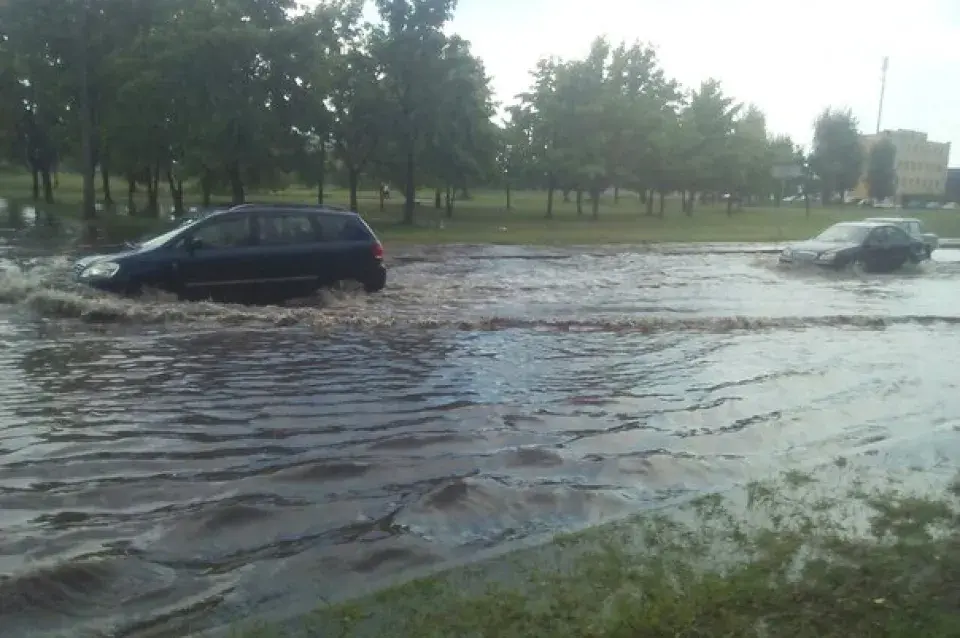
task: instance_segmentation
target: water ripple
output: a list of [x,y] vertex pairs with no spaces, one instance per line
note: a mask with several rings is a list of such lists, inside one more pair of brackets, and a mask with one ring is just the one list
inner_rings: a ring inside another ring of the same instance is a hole
[[960,425],[955,361],[960,353],[960,303],[953,266],[943,262],[900,277],[825,276],[779,272],[764,255],[621,252],[514,259],[493,255],[411,259],[396,267],[397,289],[379,297],[337,293],[289,308],[248,308],[154,300],[135,302],[91,295],[57,279],[57,260],[10,266],[0,280],[0,476],[0,609],[10,635],[78,635],[87,630],[130,636],[172,636],[247,614],[302,608],[403,572],[538,534],[600,522],[677,496],[762,476],[790,464],[870,452],[905,441],[932,440]]

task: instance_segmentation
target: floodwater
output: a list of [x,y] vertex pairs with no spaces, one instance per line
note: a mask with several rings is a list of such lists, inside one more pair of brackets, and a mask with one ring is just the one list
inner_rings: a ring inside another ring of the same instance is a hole
[[939,250],[934,262],[894,275],[784,271],[759,247],[640,249],[410,248],[392,255],[389,288],[379,296],[339,290],[282,309],[177,303],[159,296],[132,302],[82,291],[70,284],[64,246],[45,235],[10,227],[0,233],[0,620],[3,636],[176,636],[229,624],[242,617],[295,613],[424,566],[463,559],[489,548],[616,518],[664,501],[835,458],[923,440],[935,444],[960,426],[960,252]]

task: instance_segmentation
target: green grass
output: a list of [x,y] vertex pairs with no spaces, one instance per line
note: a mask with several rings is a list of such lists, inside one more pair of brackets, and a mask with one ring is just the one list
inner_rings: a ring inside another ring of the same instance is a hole
[[956,481],[937,497],[891,488],[868,490],[855,480],[846,488],[794,471],[775,483],[751,483],[736,497],[707,495],[670,514],[655,514],[557,538],[546,550],[533,550],[516,559],[512,579],[492,578],[480,568],[462,568],[415,580],[361,599],[322,608],[301,622],[283,627],[252,626],[236,629],[235,636],[246,638],[275,638],[291,636],[345,636],[531,638],[608,638],[743,637],[840,638],[884,636],[908,638],[960,635],[960,486]]
[[[475,243],[556,245],[593,244],[638,244],[650,242],[752,242],[793,240],[809,237],[830,224],[845,220],[860,219],[871,213],[854,207],[823,209],[815,206],[809,217],[802,206],[748,207],[728,218],[723,207],[699,206],[691,218],[679,213],[679,199],[669,199],[665,218],[646,217],[637,196],[626,196],[616,203],[612,197],[603,199],[599,221],[589,218],[589,202],[585,202],[585,215],[578,217],[574,203],[564,203],[560,194],[555,199],[555,217],[551,221],[544,218],[546,193],[526,191],[513,193],[513,210],[506,210],[504,193],[496,191],[475,191],[470,201],[457,202],[452,220],[446,219],[443,211],[434,208],[431,190],[418,195],[420,202],[414,227],[399,224],[401,201],[397,192],[381,213],[375,192],[360,193],[360,212],[368,219],[385,242],[430,244]],[[81,194],[80,182],[76,175],[62,175],[56,195],[58,205],[38,207],[62,216],[76,217]],[[921,218],[930,231],[945,237],[960,237],[960,211],[909,211],[908,215]],[[124,238],[158,228],[157,220],[134,218],[104,212],[100,224],[114,234]],[[21,204],[30,200],[30,179],[26,174],[0,174],[0,195]],[[312,189],[297,187],[277,192],[250,193],[249,199],[256,201],[313,202],[316,196]],[[347,204],[347,192],[342,189],[327,189],[328,203],[343,205]],[[188,193],[188,204],[198,204],[198,195]],[[121,199],[123,184],[118,182],[116,196]],[[225,203],[223,196],[214,201]]]

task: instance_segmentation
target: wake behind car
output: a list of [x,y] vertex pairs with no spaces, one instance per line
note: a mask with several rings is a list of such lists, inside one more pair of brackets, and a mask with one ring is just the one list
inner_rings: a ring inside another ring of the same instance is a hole
[[926,249],[922,241],[915,239],[897,225],[875,221],[837,223],[812,239],[788,245],[782,252],[779,258],[780,263],[795,264],[810,264],[824,267],[839,268],[859,264],[867,271],[878,272],[891,272],[909,262],[918,263],[924,258]]
[[202,216],[145,241],[130,245],[122,252],[86,256],[74,264],[75,278],[82,283],[104,291],[133,296],[148,288],[170,292],[185,300],[211,300],[245,303],[275,303],[311,294],[321,287],[345,280],[357,280],[367,292],[377,292],[385,287],[386,279],[382,245],[372,230],[358,214],[329,207],[262,204],[246,204]]

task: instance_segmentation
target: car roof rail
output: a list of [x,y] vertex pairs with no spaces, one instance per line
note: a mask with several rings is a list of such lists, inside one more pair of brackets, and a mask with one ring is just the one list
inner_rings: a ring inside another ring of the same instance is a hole
[[333,205],[323,204],[287,203],[270,202],[266,203],[249,202],[228,208],[232,211],[239,210],[245,210],[253,208],[260,209],[289,210],[311,210],[319,212],[339,212],[357,214],[348,208]]

